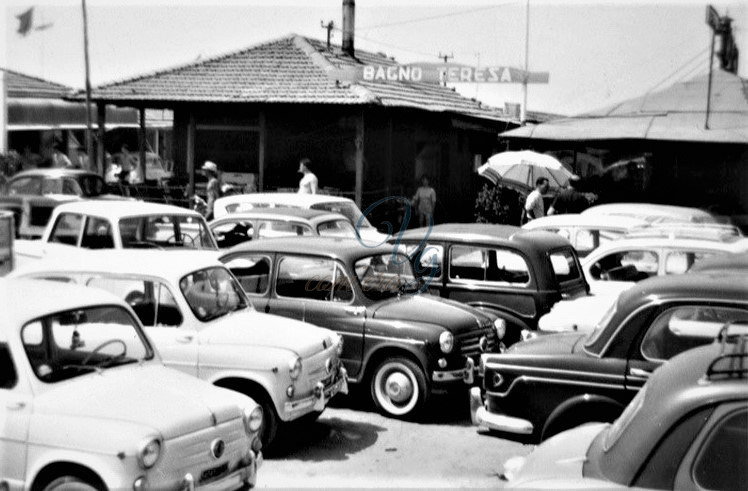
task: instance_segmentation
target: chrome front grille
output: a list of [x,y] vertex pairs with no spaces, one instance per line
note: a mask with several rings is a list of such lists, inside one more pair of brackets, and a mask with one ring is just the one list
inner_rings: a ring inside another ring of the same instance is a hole
[[[456,340],[459,344],[461,354],[472,358],[478,356],[483,352],[493,352],[497,350],[499,342],[497,337],[496,332],[493,328],[482,328],[458,335]],[[481,338],[486,337],[485,347],[485,351],[481,350]]]

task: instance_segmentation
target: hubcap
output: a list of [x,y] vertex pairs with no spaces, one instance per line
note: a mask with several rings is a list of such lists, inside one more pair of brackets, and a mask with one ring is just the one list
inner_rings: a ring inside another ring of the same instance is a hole
[[408,401],[411,397],[413,393],[413,387],[410,380],[405,374],[398,372],[389,375],[385,383],[385,387],[387,395],[393,402],[400,403]]

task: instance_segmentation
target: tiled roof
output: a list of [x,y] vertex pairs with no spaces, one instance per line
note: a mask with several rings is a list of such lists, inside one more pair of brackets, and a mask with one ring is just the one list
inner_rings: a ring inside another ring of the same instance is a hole
[[69,94],[73,89],[67,86],[16,72],[8,69],[2,69],[6,74],[6,81],[8,97],[19,98],[61,98]]
[[451,112],[489,119],[504,119],[500,111],[460,95],[451,89],[433,84],[388,82],[384,83],[361,83],[339,82],[327,74],[330,70],[363,64],[397,64],[394,60],[382,55],[358,50],[354,59],[343,53],[339,46],[328,47],[324,42],[296,35],[291,35],[280,39],[267,42],[236,52],[96,87],[93,91],[93,99],[112,101],[176,101],[283,103],[338,104],[372,104],[393,107],[410,107],[428,111]]

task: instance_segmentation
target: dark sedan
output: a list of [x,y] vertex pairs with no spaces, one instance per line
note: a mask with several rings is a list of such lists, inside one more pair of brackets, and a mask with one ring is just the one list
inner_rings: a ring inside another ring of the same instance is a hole
[[390,244],[372,248],[361,246],[358,240],[319,237],[270,239],[243,243],[227,251],[221,258],[238,278],[258,310],[302,320],[334,330],[343,336],[344,342],[342,357],[349,375],[349,382],[368,385],[374,403],[382,413],[397,417],[410,417],[422,409],[432,392],[464,387],[473,382],[475,364],[483,352],[497,351],[504,328],[503,321],[466,305],[418,293],[423,283],[414,276],[409,259]]
[[681,352],[711,342],[725,322],[748,320],[748,283],[744,275],[689,274],[648,279],[623,292],[592,333],[567,333],[543,336],[515,345],[503,354],[482,356],[480,367],[484,374],[484,402],[480,390],[471,389],[471,407],[474,423],[499,431],[545,438],[558,432],[589,421],[612,421],[645,383],[654,369]]

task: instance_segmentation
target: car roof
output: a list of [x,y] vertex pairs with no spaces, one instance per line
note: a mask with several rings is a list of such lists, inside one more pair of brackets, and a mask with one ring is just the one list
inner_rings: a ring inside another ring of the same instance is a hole
[[175,281],[194,271],[218,265],[218,251],[190,250],[182,250],[164,251],[149,249],[108,249],[86,251],[85,255],[73,253],[69,256],[71,260],[65,261],[62,255],[30,262],[11,273],[12,277],[45,272],[53,273],[74,272],[105,272],[118,275],[148,275],[166,278]]
[[[614,482],[625,482],[634,476],[657,443],[670,431],[671,427],[689,413],[704,407],[732,401],[748,401],[748,386],[745,375],[728,377],[706,375],[713,363],[722,368],[726,368],[725,359],[714,361],[724,354],[743,352],[738,341],[723,343],[717,340],[711,344],[686,351],[674,357],[655,371],[645,386],[644,400],[641,407],[616,441],[606,453],[603,448],[606,431],[600,433],[589,450],[600,459],[590,459],[597,464],[601,472]],[[743,358],[742,368],[746,367],[747,360]]]
[[[402,239],[409,240],[421,240],[425,238],[436,241],[445,241],[470,244],[478,242],[499,243],[511,242],[533,249],[541,248],[569,246],[569,241],[555,233],[541,230],[525,230],[515,226],[479,223],[449,223],[407,230],[402,235]],[[394,236],[391,241],[397,240],[398,236]]]
[[684,219],[691,221],[715,221],[715,218],[709,212],[696,208],[662,204],[622,202],[624,203],[611,203],[596,205],[586,209],[581,213],[589,215],[594,214],[617,215],[622,215],[638,217],[651,221],[659,217],[666,218]]
[[[709,257],[696,262],[690,269],[689,273],[712,271],[719,271],[725,273],[740,273],[745,275],[748,271],[748,252],[733,253]],[[748,275],[745,280],[748,281]]]
[[304,237],[297,237],[269,238],[261,240],[245,242],[223,251],[222,257],[228,256],[238,252],[276,252],[288,254],[303,254],[321,256],[340,259],[344,261],[370,255],[392,253],[396,246],[387,244],[374,247],[364,246],[358,239],[320,236],[306,236]]
[[613,219],[609,216],[605,215],[589,214],[559,214],[539,218],[532,220],[521,228],[530,230],[538,228],[567,226],[568,227],[583,227],[599,229],[619,229],[623,231],[631,228],[648,225],[647,221],[637,218],[625,216],[617,216]]
[[308,220],[308,221],[328,218],[331,219],[342,219],[348,221],[343,215],[324,210],[301,208],[292,208],[281,207],[277,208],[260,208],[235,212],[217,218],[210,223],[222,221],[229,219],[246,218],[252,218],[283,219],[288,220],[295,219]]
[[681,275],[668,275],[656,276],[640,281],[620,294],[618,302],[621,306],[626,303],[634,302],[638,303],[645,298],[649,302],[655,297],[660,299],[679,298],[692,298],[703,299],[748,301],[748,282],[745,277],[734,275],[725,276],[720,274],[706,272]]
[[[0,322],[0,327],[8,325],[10,329],[19,328],[31,320],[58,312],[100,304],[115,304],[122,305],[122,301],[112,294],[102,290],[88,288],[59,282],[9,278],[0,278],[0,310],[4,320]],[[0,329],[0,341],[6,341],[9,334],[4,327]]]
[[622,250],[664,248],[671,248],[675,249],[700,251],[701,250],[723,252],[738,252],[748,247],[748,239],[738,238],[730,242],[725,242],[703,239],[660,237],[628,238],[623,237],[619,239],[602,244],[582,260],[585,265],[610,252]]
[[332,195],[277,192],[279,193],[253,193],[233,195],[217,199],[215,205],[221,207],[236,203],[243,203],[254,204],[254,203],[307,208],[319,203],[334,202],[354,202],[348,198]]
[[151,214],[175,214],[197,216],[202,216],[196,211],[172,205],[140,201],[124,200],[87,200],[71,202],[58,205],[55,209],[61,211],[106,217],[114,219],[126,216],[139,216]]
[[16,179],[21,177],[32,176],[54,177],[73,176],[86,175],[100,177],[97,173],[83,169],[61,168],[38,168],[36,169],[32,169],[21,171],[14,175],[11,179]]

